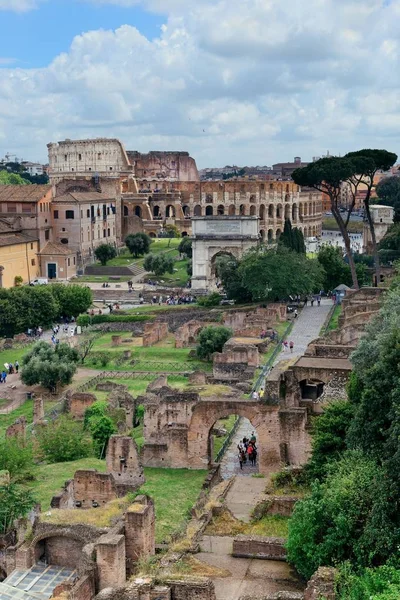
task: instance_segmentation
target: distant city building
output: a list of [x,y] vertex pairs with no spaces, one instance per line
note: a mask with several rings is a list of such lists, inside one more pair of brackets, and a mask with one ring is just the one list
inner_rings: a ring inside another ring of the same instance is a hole
[[32,176],[39,176],[45,174],[45,168],[43,164],[24,161],[21,164],[28,173]]
[[310,163],[308,162],[302,162],[301,157],[295,157],[293,162],[277,163],[272,166],[272,175],[278,178],[287,179],[291,178],[291,176],[294,170],[305,167]]

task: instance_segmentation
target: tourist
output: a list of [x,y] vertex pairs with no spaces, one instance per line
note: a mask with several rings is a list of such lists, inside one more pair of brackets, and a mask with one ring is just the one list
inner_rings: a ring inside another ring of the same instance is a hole
[[239,449],[238,458],[240,466],[241,471],[243,468],[243,451]]
[[253,400],[259,400],[259,395],[257,391],[255,389],[252,395]]
[[256,432],[252,431],[251,438],[250,437],[250,441],[254,446],[256,443],[256,438],[255,433]]
[[307,306],[308,304],[308,298],[306,295],[304,302],[304,306]]
[[19,362],[17,361],[15,361],[15,370],[18,375],[19,369]]
[[284,350],[286,353],[289,349],[288,343],[287,340],[284,340],[283,343]]
[[297,307],[294,312],[294,318],[296,319],[298,316],[298,312]]
[[264,396],[265,391],[264,388],[261,388],[260,390],[259,397],[261,400]]
[[313,296],[311,299],[311,305],[313,308],[314,304],[314,300],[315,300]]
[[317,300],[318,308],[321,304],[321,298],[322,297],[318,296]]
[[256,465],[257,457],[257,450],[255,444],[254,444],[252,448],[252,452],[251,459],[252,465],[254,466]]
[[289,345],[290,349],[290,352],[293,353],[294,346],[294,342],[292,341],[291,340]]
[[3,384],[4,383],[6,383],[7,375],[7,374],[6,370],[3,370],[1,374]]
[[247,451],[248,458],[251,464],[253,465],[253,446],[251,442],[250,442],[248,446]]

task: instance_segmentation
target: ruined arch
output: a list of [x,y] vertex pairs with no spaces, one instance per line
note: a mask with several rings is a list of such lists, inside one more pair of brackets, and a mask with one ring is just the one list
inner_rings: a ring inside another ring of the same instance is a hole
[[282,204],[278,204],[276,208],[276,215],[277,219],[281,219],[283,215],[283,209]]
[[299,382],[301,397],[301,399],[306,399],[316,401],[322,396],[324,390],[325,382],[321,381],[317,379],[305,379]]
[[156,233],[152,231],[152,232],[149,233],[149,235],[151,238],[155,238],[157,237]]
[[225,211],[224,205],[218,205],[217,210],[217,214],[220,215],[224,215]]
[[308,205],[306,201],[304,204],[304,216],[307,216],[308,214]]
[[282,231],[279,227],[276,231],[276,240],[280,240],[279,239],[282,233]]
[[183,213],[185,218],[186,218],[190,217],[190,207],[187,205],[183,205],[182,208]]
[[286,203],[284,212],[285,218],[284,216],[285,220],[288,219],[290,220],[291,218],[291,208],[289,204],[287,204]]
[[228,212],[229,216],[234,216],[236,212],[235,207],[234,203],[233,205],[232,203],[229,207]]
[[142,218],[142,210],[140,206],[136,206],[134,210],[135,217],[136,216],[140,218]]
[[297,204],[293,204],[292,209],[292,222],[298,220],[298,208]]
[[299,219],[302,220],[303,218],[303,205],[301,202],[299,205]]
[[129,211],[127,206],[125,204],[123,209],[124,213],[124,216],[128,216],[129,215]]
[[274,218],[275,213],[274,208],[275,208],[273,204],[269,204],[268,209],[268,217],[272,219]]
[[257,434],[258,455],[260,472],[276,469],[280,462],[280,424],[278,407],[263,405],[255,402],[228,400],[219,402],[205,401],[194,407],[188,431],[188,460],[206,468],[209,464],[209,434],[216,421],[230,415],[236,415],[248,419]]
[[207,206],[206,209],[206,216],[212,216],[213,214],[213,207],[211,206]]
[[200,205],[196,205],[194,208],[194,216],[202,216],[202,209]]
[[239,208],[239,215],[241,216],[245,216],[246,214],[246,206],[245,204],[241,204]]
[[250,207],[250,216],[256,216],[256,205],[255,207],[254,205]]
[[265,232],[262,228],[260,231],[260,237],[263,242],[265,239]]
[[155,218],[159,218],[161,216],[160,211],[160,207],[157,205],[156,204],[153,208],[153,217]]
[[[260,205],[259,214],[261,220],[265,220],[265,205]],[[253,208],[252,206],[251,208]]]
[[251,194],[250,197],[250,203],[256,203],[256,196],[255,194]]
[[80,535],[73,531],[63,529],[51,530],[36,536],[32,541],[30,545],[31,553],[33,564],[44,558],[46,563],[56,565],[72,568],[77,568],[81,569],[83,565],[91,561],[83,552],[84,546],[92,541],[89,536]]
[[272,243],[273,241],[273,229],[268,229],[267,238],[268,243]]
[[188,235],[189,234],[185,231],[182,231],[181,236],[183,237],[187,237]]

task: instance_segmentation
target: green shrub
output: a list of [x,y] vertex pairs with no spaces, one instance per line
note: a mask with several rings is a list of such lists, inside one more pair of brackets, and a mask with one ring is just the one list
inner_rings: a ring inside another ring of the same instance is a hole
[[360,573],[355,573],[350,564],[346,563],[340,567],[337,582],[337,594],[338,600],[398,600],[400,597],[400,570],[390,566],[383,566],[373,569],[368,568]]
[[12,484],[4,486],[0,486],[0,534],[6,533],[12,526],[15,519],[26,516],[36,503],[30,491],[16,485],[12,483]]
[[38,429],[36,436],[41,453],[46,460],[51,463],[74,461],[92,455],[92,444],[90,439],[83,431],[82,425],[71,418],[67,416],[61,416],[56,420],[51,422],[46,426]]
[[214,352],[221,352],[225,343],[229,340],[232,335],[232,331],[228,328],[220,326],[218,327],[209,326],[201,330],[198,337],[198,343],[196,351],[199,358],[209,360]]
[[140,322],[147,321],[151,319],[151,317],[144,315],[118,315],[110,313],[112,314],[92,315],[94,316],[86,315],[80,315],[77,319],[77,325],[85,327],[91,324],[111,323],[116,322]]
[[24,440],[22,436],[16,438],[10,437],[0,441],[0,471],[3,470],[8,471],[12,480],[23,480],[29,478],[31,475],[31,470],[33,467],[33,455],[32,444]]
[[214,292],[209,295],[200,297],[198,299],[198,303],[200,306],[207,307],[212,307],[219,306],[221,301],[222,297],[219,293],[215,292]]
[[382,564],[395,554],[400,540],[399,530],[395,526],[396,503],[392,501],[394,492],[385,472],[374,460],[366,456],[360,451],[348,451],[339,462],[330,465],[326,479],[323,483],[314,482],[310,496],[296,504],[293,515],[289,523],[289,535],[287,545],[288,560],[294,565],[301,575],[307,579],[321,566],[329,566],[348,560],[356,567],[366,567]]

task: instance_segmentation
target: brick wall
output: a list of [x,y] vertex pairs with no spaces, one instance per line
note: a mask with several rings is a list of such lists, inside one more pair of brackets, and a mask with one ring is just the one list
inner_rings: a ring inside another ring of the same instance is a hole
[[139,496],[135,499],[135,503],[130,506],[125,514],[125,541],[127,568],[128,575],[133,574],[134,564],[141,558],[146,558],[155,554],[155,520],[154,503],[148,496]]
[[125,539],[123,535],[117,535],[107,534],[100,537],[96,545],[96,561],[98,569],[98,586],[100,591],[106,588],[123,586],[126,581],[125,552]]
[[97,397],[93,394],[76,392],[67,397],[67,410],[73,418],[80,420],[84,418],[85,410],[90,407],[93,403],[97,401]]
[[166,338],[168,334],[169,328],[167,323],[156,322],[154,323],[146,323],[144,328],[143,339],[143,346],[148,347],[153,345]]
[[282,538],[271,538],[259,536],[238,536],[233,541],[233,547],[232,554],[234,557],[255,558],[273,560],[286,560],[286,553],[285,546],[286,540]]

